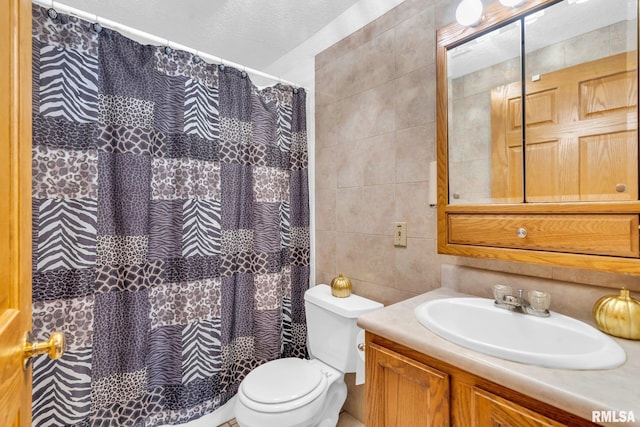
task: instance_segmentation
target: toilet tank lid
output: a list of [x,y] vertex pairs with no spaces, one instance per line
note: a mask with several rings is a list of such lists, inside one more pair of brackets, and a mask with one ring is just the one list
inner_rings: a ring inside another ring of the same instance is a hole
[[309,302],[342,316],[349,318],[355,318],[363,314],[383,307],[383,304],[357,295],[352,294],[348,297],[342,298],[334,297],[331,293],[331,287],[325,284],[320,284],[310,288],[305,294],[305,301]]

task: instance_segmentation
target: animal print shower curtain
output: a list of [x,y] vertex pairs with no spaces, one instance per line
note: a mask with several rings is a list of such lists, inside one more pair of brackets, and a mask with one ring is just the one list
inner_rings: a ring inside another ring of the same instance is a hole
[[309,279],[309,232],[305,92],[280,85],[258,90],[243,71],[207,63],[189,53],[136,43],[118,33],[65,14],[51,20],[44,8],[33,6],[33,320],[36,339],[46,339],[51,330],[65,331],[69,347],[60,361],[36,358],[33,368],[33,426],[152,426],[182,423],[215,410],[236,393],[240,381],[253,368],[266,361],[285,356],[306,357],[306,332],[303,298]]

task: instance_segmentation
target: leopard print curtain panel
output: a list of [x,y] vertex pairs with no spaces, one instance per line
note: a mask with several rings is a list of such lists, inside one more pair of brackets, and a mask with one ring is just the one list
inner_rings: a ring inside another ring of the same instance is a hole
[[309,207],[308,203],[305,92],[280,85],[258,90],[246,75],[237,69],[209,64],[191,54],[138,43],[106,28],[96,32],[87,21],[61,14],[52,20],[41,6],[33,6],[33,318],[35,337],[43,340],[52,329],[65,331],[69,348],[59,362],[38,357],[33,366],[33,426],[153,426],[184,423],[217,409],[235,394],[241,380],[253,368],[266,361],[284,356],[306,357],[306,330],[303,297],[309,281]]

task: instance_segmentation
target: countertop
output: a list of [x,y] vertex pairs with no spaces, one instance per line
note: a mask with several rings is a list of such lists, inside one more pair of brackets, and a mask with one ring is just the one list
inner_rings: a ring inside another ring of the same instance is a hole
[[502,359],[487,355],[465,348],[441,338],[419,323],[414,316],[414,308],[429,300],[454,297],[474,297],[446,288],[440,288],[435,290],[363,315],[358,318],[358,325],[368,331],[487,379],[588,420],[592,420],[592,411],[623,411],[627,414],[632,412],[636,422],[624,423],[599,423],[606,426],[640,426],[640,341],[636,341],[614,338],[625,350],[628,359],[620,368],[604,370],[572,370],[547,368],[523,364]]

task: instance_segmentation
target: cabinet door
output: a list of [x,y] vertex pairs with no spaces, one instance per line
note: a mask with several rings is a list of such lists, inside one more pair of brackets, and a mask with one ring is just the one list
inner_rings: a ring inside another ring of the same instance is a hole
[[534,412],[508,400],[502,398],[480,389],[474,388],[472,396],[472,427],[560,427],[565,425],[552,420],[538,413]]
[[449,375],[375,344],[371,343],[367,346],[366,355],[366,427],[448,427],[450,418],[449,401]]

